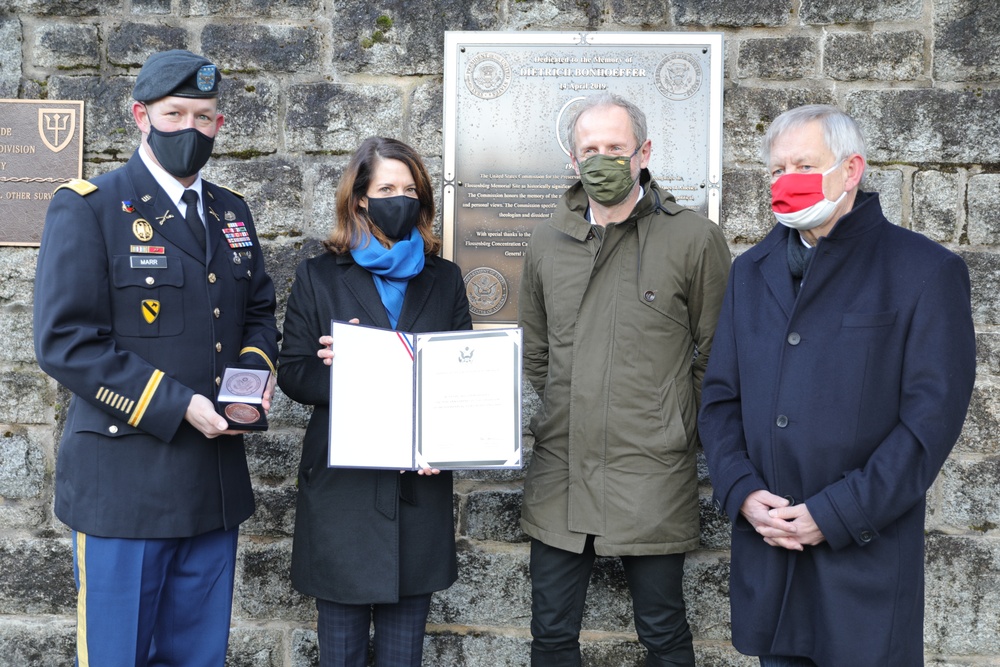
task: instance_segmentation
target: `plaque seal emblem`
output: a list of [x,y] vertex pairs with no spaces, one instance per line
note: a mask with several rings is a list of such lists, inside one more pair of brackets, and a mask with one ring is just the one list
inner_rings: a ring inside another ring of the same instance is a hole
[[467,86],[472,94],[482,99],[494,99],[505,93],[509,87],[512,80],[512,70],[510,64],[502,55],[492,52],[482,52],[473,57],[469,62],[466,69],[465,78]]
[[507,281],[501,273],[489,267],[481,267],[471,270],[465,277],[466,291],[471,313],[478,316],[487,316],[498,312],[508,300],[508,288]]
[[675,52],[665,56],[658,64],[655,75],[655,83],[660,93],[669,99],[679,101],[687,99],[694,95],[701,87],[703,76],[701,64],[693,57],[685,53]]
[[234,373],[226,380],[226,390],[232,394],[239,396],[247,396],[255,394],[261,388],[262,384],[261,378],[252,373]]

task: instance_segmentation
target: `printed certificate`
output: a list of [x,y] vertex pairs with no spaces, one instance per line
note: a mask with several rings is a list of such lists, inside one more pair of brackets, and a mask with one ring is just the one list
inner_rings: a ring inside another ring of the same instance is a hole
[[520,329],[502,329],[414,334],[333,321],[331,327],[335,355],[331,366],[329,466],[336,467],[382,468],[412,470],[424,467],[443,469],[520,468],[522,464],[521,431],[521,373],[522,333]]

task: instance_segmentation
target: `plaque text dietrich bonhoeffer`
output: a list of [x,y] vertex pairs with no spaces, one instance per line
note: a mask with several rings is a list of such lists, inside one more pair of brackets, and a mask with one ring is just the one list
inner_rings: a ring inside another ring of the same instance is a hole
[[501,325],[516,322],[516,302],[525,247],[536,224],[551,217],[567,187],[577,180],[565,141],[574,107],[587,95],[608,90],[634,102],[646,113],[652,149],[650,168],[653,177],[681,203],[717,221],[721,191],[721,33],[522,33],[446,32],[444,110],[444,253],[462,267],[474,322]]
[[40,243],[45,214],[54,191],[59,185],[81,177],[83,149],[83,102],[48,100],[0,100],[0,245],[36,245]]

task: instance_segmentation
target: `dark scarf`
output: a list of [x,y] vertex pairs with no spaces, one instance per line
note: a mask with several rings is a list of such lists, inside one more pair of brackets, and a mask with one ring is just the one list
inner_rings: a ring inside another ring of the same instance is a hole
[[788,235],[787,252],[787,259],[796,294],[798,294],[804,275],[814,254],[814,248],[805,246],[798,232],[791,229]]

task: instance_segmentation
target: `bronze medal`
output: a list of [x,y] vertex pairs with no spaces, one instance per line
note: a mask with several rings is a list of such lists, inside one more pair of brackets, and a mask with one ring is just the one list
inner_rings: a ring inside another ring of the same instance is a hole
[[257,422],[260,418],[260,412],[255,408],[247,404],[241,403],[233,403],[226,406],[224,410],[226,417],[232,422],[240,424],[251,424]]

